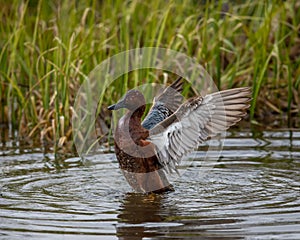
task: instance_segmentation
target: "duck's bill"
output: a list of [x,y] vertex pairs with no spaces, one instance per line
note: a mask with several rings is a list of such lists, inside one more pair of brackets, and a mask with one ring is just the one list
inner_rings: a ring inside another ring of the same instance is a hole
[[124,102],[123,101],[119,101],[119,102],[108,107],[108,110],[117,110],[125,107],[124,104]]
[[109,105],[108,110],[115,110],[116,104],[114,104],[110,106]]

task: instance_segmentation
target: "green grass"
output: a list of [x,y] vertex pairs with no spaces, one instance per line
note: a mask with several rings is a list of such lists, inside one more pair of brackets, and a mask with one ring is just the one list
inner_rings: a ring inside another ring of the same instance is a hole
[[[31,139],[41,137],[45,140],[61,145],[70,142],[72,133],[71,126],[72,107],[77,90],[91,70],[104,60],[113,55],[126,50],[139,47],[164,47],[179,51],[193,57],[207,69],[220,89],[242,86],[253,86],[253,100],[250,112],[251,121],[264,124],[264,115],[268,113],[290,118],[299,115],[300,104],[298,95],[300,86],[300,1],[236,1],[233,5],[232,1],[127,1],[120,0],[110,1],[83,0],[59,1],[28,1],[12,0],[1,2],[0,41],[0,97],[1,101],[0,122],[10,123],[12,128],[19,129],[20,136]],[[161,81],[162,77],[154,74],[150,69],[122,76],[122,81],[116,82],[102,100],[104,107],[113,102],[129,88],[138,85],[140,81],[146,82]]]

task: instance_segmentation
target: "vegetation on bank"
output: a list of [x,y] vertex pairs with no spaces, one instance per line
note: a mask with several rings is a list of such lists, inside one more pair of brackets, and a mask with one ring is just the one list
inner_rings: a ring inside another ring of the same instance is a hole
[[[0,112],[0,122],[19,130],[18,134],[25,139],[40,139],[45,143],[55,143],[62,146],[71,143],[72,137],[71,119],[74,100],[77,91],[86,77],[99,63],[113,55],[126,50],[139,47],[161,47],[173,49],[193,57],[207,69],[220,89],[242,86],[253,86],[253,100],[249,118],[255,124],[269,125],[277,115],[284,127],[299,126],[300,50],[300,0],[280,1],[162,1],[157,0],[149,1],[134,0],[130,1],[116,0],[112,1],[84,0],[59,1],[33,0],[27,1],[13,0],[1,2],[0,41],[0,97],[1,101]],[[122,84],[129,78],[125,75],[103,99],[103,109],[117,99],[115,91],[121,96],[131,84]],[[100,126],[108,122],[108,115],[102,110]],[[148,75],[148,81],[160,81],[161,76],[156,76]]]

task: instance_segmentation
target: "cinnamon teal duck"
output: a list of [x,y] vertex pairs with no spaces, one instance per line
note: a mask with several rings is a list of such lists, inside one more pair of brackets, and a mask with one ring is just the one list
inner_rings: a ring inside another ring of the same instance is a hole
[[192,151],[202,142],[215,135],[224,131],[241,120],[246,114],[246,110],[249,108],[251,99],[251,89],[248,87],[238,88],[217,92],[203,96],[198,96],[188,99],[186,102],[182,103],[183,98],[181,94],[183,87],[183,78],[178,78],[175,82],[165,89],[162,93],[155,97],[154,102],[148,114],[142,122],[142,120],[145,110],[146,101],[142,93],[137,90],[129,90],[122,99],[115,104],[108,107],[109,110],[116,110],[122,108],[128,109],[127,113],[120,119],[115,129],[114,138],[115,152],[121,169],[126,179],[133,189],[138,192],[153,192],[158,193],[175,190],[169,182],[166,176],[167,173],[177,171],[176,168],[184,156]]

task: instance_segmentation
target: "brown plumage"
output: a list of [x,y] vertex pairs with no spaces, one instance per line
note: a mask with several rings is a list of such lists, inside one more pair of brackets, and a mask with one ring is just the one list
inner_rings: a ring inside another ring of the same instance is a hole
[[168,181],[166,173],[176,171],[176,166],[179,164],[182,157],[190,152],[206,139],[219,133],[227,129],[238,122],[244,117],[249,106],[251,92],[250,88],[240,88],[222,91],[210,94],[204,97],[195,97],[190,99],[181,105],[182,78],[179,78],[155,99],[153,106],[143,122],[141,120],[145,110],[145,100],[143,94],[136,90],[130,90],[126,94],[118,103],[109,107],[110,110],[116,110],[120,108],[126,108],[129,110],[119,121],[115,131],[115,151],[120,166],[127,180],[136,192],[163,192],[173,190],[172,186]]

